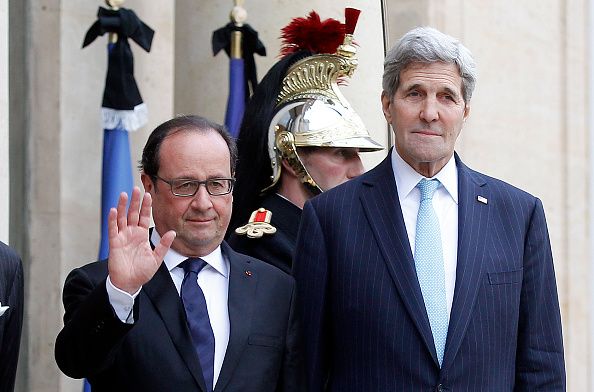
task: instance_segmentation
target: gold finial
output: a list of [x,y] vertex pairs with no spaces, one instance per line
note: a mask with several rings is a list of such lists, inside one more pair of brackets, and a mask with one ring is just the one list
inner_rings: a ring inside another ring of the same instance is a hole
[[242,26],[245,21],[247,18],[247,12],[245,8],[243,7],[244,1],[245,0],[234,0],[234,6],[231,11],[230,16],[231,21],[237,26]]

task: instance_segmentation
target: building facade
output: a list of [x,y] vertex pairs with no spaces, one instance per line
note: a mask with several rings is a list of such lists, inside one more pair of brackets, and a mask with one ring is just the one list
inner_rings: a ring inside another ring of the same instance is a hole
[[[551,236],[562,312],[569,391],[593,390],[593,323],[590,315],[594,302],[590,279],[594,275],[591,246],[594,184],[592,170],[593,138],[590,130],[593,117],[592,1],[580,0],[509,1],[409,0],[328,2],[324,1],[247,0],[248,23],[258,31],[269,55],[256,58],[260,78],[278,60],[280,30],[294,16],[304,16],[313,8],[322,16],[342,20],[344,6],[360,7],[363,11],[354,37],[359,45],[359,68],[344,93],[376,139],[388,147],[392,140],[382,115],[380,103],[382,65],[385,41],[390,45],[407,30],[418,25],[430,25],[460,39],[473,53],[478,65],[479,77],[470,114],[457,149],[467,164],[533,193],[543,200]],[[0,239],[19,249],[26,267],[26,314],[16,391],[41,392],[79,392],[82,384],[61,374],[53,359],[53,343],[62,325],[61,288],[68,271],[95,259],[99,248],[102,135],[100,109],[107,62],[104,36],[82,51],[81,46],[86,29],[94,22],[99,1],[27,0],[0,2],[0,84],[0,137],[7,142],[0,144],[0,202]],[[156,33],[150,54],[133,45],[136,79],[149,112],[149,123],[131,135],[131,151],[134,168],[149,133],[155,126],[177,114],[199,114],[223,122],[228,88],[228,58],[222,53],[213,57],[210,40],[213,31],[227,23],[233,1],[191,0],[127,1],[123,6],[134,10]],[[366,167],[375,166],[388,150],[366,156]]]

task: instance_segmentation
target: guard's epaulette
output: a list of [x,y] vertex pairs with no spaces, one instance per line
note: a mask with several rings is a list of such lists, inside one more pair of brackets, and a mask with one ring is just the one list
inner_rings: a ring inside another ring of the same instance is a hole
[[243,235],[247,234],[247,238],[261,238],[265,234],[272,234],[276,233],[276,228],[270,224],[272,212],[263,208],[259,208],[251,214],[249,221],[246,225],[241,226],[235,229],[235,233],[239,235]]

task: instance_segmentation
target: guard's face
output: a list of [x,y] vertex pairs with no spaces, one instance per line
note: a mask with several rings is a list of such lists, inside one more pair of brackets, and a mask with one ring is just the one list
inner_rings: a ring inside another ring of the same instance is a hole
[[324,191],[326,191],[353,178],[360,175],[364,172],[364,168],[360,159],[358,148],[320,147],[299,148],[299,156],[308,172],[320,188]]
[[[174,230],[177,235],[171,248],[186,256],[203,256],[212,252],[222,241],[230,219],[232,208],[232,194],[213,196],[209,195],[204,185],[200,185],[196,194],[192,197],[182,197],[173,195],[168,184],[160,180],[153,181],[143,173],[142,178],[146,191],[150,192],[153,200],[152,211],[156,229],[162,235],[169,230]],[[226,143],[222,137],[214,131],[203,133],[192,131],[182,131],[166,137],[160,146],[160,167],[158,175],[167,180],[179,178],[193,179],[202,181],[211,178],[231,178],[230,165],[230,154]]]
[[469,113],[470,107],[464,102],[462,92],[462,80],[456,64],[438,62],[429,64],[423,63],[412,63],[401,72],[399,86],[393,97],[382,95],[382,107],[386,119],[392,126],[395,136],[395,147],[401,157],[420,174],[430,177],[443,168],[453,154],[456,140]]

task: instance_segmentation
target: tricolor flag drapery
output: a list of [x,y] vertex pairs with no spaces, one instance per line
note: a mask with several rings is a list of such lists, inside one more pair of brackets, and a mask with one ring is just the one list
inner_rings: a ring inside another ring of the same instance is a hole
[[235,5],[231,13],[231,22],[225,26],[213,32],[212,42],[213,54],[216,55],[223,48],[230,58],[229,81],[229,93],[225,118],[225,125],[234,137],[238,136],[245,105],[253,92],[257,84],[256,68],[254,58],[254,53],[265,56],[266,50],[263,44],[258,38],[258,33],[247,24],[243,24],[248,14],[242,6],[243,0],[235,0]]
[[[108,67],[102,105],[102,126],[104,130],[103,148],[101,221],[101,237],[99,251],[99,260],[108,258],[109,248],[107,230],[107,219],[110,208],[116,206],[120,192],[131,194],[133,186],[132,167],[128,132],[136,130],[147,123],[147,109],[141,98],[133,73],[133,58],[128,37],[148,52],[151,47],[154,31],[140,20],[131,9],[113,7],[109,9],[99,7],[96,21],[87,32],[83,44],[83,49],[99,36],[109,33],[108,54]],[[85,379],[84,391],[88,392],[92,389]]]

